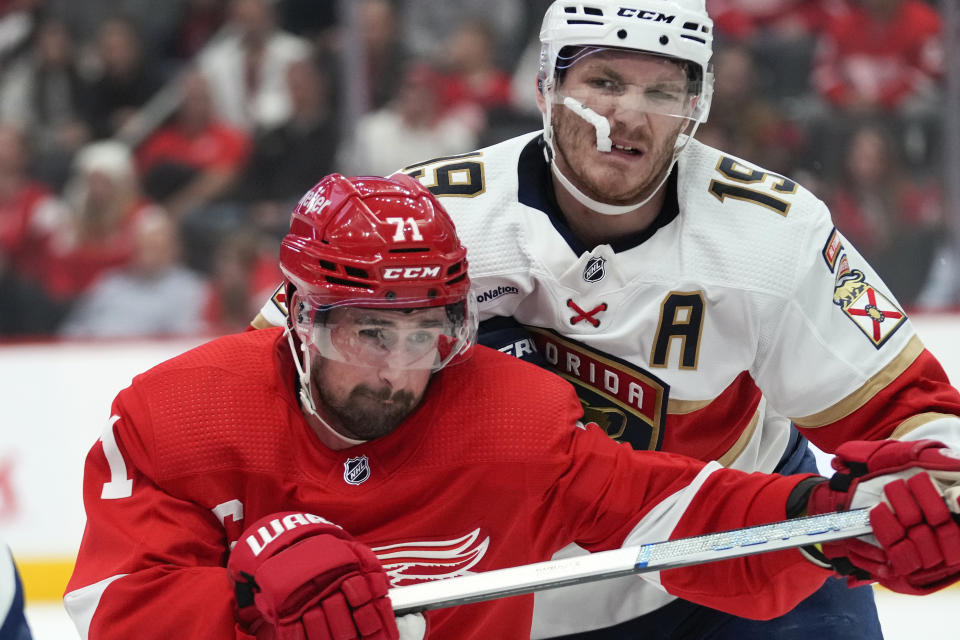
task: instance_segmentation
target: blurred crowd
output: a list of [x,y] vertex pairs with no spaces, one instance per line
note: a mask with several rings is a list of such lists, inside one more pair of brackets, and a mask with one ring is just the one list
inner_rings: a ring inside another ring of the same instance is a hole
[[[535,99],[539,24],[549,0],[39,0],[0,0],[0,337],[108,337],[222,333],[243,329],[278,282],[277,251],[294,202],[328,172],[385,175],[409,163],[468,151],[542,126]],[[941,18],[935,0],[706,0],[715,22],[716,93],[709,121],[696,135],[705,142],[801,182],[829,204],[839,229],[870,259],[906,308],[937,309],[960,305],[958,266],[950,266],[941,156],[944,61]]]

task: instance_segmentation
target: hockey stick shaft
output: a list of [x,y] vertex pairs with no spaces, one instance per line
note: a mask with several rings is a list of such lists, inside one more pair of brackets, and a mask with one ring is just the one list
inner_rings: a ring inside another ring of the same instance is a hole
[[862,536],[872,532],[867,508],[819,515],[668,541],[645,544],[589,554],[392,588],[389,593],[394,611],[398,615],[466,604],[528,593],[536,591],[634,574],[657,571]]

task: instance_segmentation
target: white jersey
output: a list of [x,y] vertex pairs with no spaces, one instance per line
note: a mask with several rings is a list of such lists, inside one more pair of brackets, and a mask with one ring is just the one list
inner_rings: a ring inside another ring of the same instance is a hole
[[[788,416],[812,442],[828,452],[846,440],[931,437],[960,446],[960,397],[932,356],[926,351],[896,300],[865,260],[834,228],[827,207],[810,192],[791,181],[692,140],[667,183],[667,203],[649,230],[611,246],[583,247],[572,234],[557,207],[539,133],[532,133],[465,155],[435,160],[403,169],[437,195],[454,220],[468,252],[469,271],[482,319],[511,316],[529,331],[529,336],[503,348],[517,355],[534,349],[577,388],[588,418],[631,446],[680,453],[744,470],[773,471],[783,455],[789,436]],[[662,606],[673,598],[634,577],[538,593],[533,637],[548,637],[614,625]],[[283,320],[269,302],[263,312],[274,324]]]

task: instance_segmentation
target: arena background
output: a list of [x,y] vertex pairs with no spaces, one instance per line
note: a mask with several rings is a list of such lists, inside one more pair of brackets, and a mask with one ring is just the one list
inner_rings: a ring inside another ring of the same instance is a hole
[[[547,0],[167,0],[0,0],[0,538],[9,544],[22,570],[31,625],[38,640],[77,638],[59,603],[84,526],[80,487],[84,456],[104,425],[112,398],[134,374],[207,338],[244,328],[277,280],[276,251],[291,205],[325,173],[386,174],[410,162],[462,152],[541,126],[533,94],[538,51],[535,37]],[[831,205],[838,226],[877,267],[955,382],[960,378],[960,6],[955,0],[706,0],[716,24],[715,65],[718,90],[709,122],[697,137],[804,184]],[[960,606],[960,589],[952,588],[932,598],[906,598],[878,589],[882,622],[889,639],[956,637],[950,608]],[[100,285],[118,273],[150,273],[152,285],[116,290]],[[910,12],[887,25],[870,13],[885,4],[910,7]],[[853,21],[861,38],[842,37]],[[860,87],[859,99],[849,98],[849,87]]]

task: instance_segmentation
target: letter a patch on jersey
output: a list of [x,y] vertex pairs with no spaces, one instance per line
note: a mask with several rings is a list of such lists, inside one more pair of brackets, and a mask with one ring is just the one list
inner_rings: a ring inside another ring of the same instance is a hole
[[860,270],[855,269],[847,271],[841,271],[836,280],[833,300],[854,323],[873,343],[878,350],[887,340],[906,320],[906,315],[886,296],[864,280],[864,275]]

